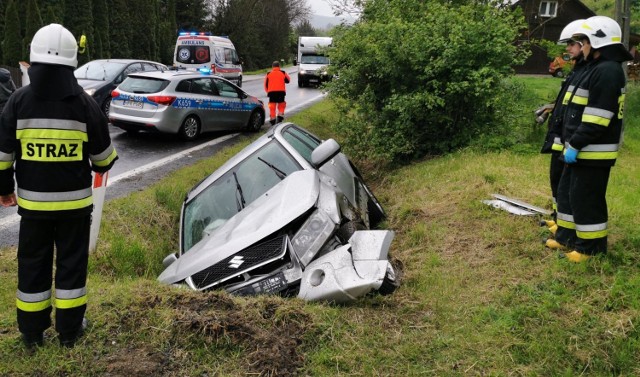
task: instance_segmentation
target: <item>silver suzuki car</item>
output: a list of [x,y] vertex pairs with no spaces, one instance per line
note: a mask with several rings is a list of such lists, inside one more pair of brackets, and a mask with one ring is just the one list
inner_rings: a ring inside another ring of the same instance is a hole
[[230,130],[245,130],[255,132],[264,124],[265,114],[263,103],[257,98],[250,95],[226,79],[197,71],[173,70],[166,70],[157,72],[133,73],[113,91],[109,117],[111,124],[128,132],[147,131],[156,131],[177,134],[184,140],[196,139],[200,133],[209,131]]
[[188,193],[183,204],[181,214],[179,251],[166,257],[164,261],[165,269],[158,278],[162,283],[184,285],[196,290],[224,289],[233,294],[246,295],[265,293],[296,295],[302,299],[347,302],[371,292],[392,293],[398,285],[395,271],[388,259],[388,252],[395,232],[388,230],[373,230],[385,217],[385,212],[358,172],[333,139],[322,141],[304,129],[291,123],[280,123],[237,154]]

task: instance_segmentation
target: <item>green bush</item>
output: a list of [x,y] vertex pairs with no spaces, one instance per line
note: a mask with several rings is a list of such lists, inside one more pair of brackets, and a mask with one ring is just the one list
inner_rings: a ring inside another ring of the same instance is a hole
[[344,136],[346,145],[353,155],[362,158],[392,162],[447,152],[468,144],[478,135],[489,130],[496,111],[503,106],[495,100],[503,89],[502,79],[512,73],[511,65],[524,62],[525,53],[513,44],[523,20],[509,10],[488,5],[454,5],[433,1],[409,0],[373,0],[366,3],[361,21],[352,27],[337,29],[335,36],[336,49],[331,54],[333,69],[338,78],[330,84],[331,92],[342,118],[335,126],[335,131]]

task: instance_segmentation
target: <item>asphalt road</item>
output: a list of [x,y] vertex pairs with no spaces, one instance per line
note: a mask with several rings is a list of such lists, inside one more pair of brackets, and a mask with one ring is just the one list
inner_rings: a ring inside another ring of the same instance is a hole
[[[238,133],[219,132],[206,134],[194,142],[185,142],[172,135],[141,133],[132,136],[117,128],[111,127],[110,134],[120,158],[109,174],[109,181],[106,197],[107,202],[112,199],[126,195],[131,192],[141,190],[160,179],[170,172],[193,163],[200,159],[212,156],[222,148],[233,143]],[[296,67],[285,68],[290,74],[292,81],[287,88],[287,116],[293,115],[301,110],[322,99],[324,95],[318,88],[297,88]],[[19,218],[16,207],[7,208],[0,207],[0,247],[18,245]],[[243,89],[249,93],[263,100],[268,117],[267,98],[263,88],[263,75],[244,76]]]

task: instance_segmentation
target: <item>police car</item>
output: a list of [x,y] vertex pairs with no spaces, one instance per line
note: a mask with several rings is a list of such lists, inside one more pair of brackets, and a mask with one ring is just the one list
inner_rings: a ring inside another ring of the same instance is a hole
[[111,124],[128,132],[153,131],[176,134],[185,140],[193,140],[203,132],[225,130],[242,130],[257,132],[264,123],[265,115],[263,103],[257,98],[248,94],[240,88],[223,78],[199,71],[167,70],[163,71],[130,74],[127,79],[113,91],[109,117]]

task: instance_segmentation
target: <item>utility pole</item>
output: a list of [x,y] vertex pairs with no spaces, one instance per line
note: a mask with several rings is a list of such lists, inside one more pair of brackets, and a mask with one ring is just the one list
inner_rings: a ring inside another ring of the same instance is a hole
[[[630,47],[629,43],[630,33],[630,6],[631,0],[616,0],[615,5],[615,17],[621,28],[622,34],[622,42],[628,51]],[[628,70],[627,64],[623,64],[623,68],[626,74]]]

